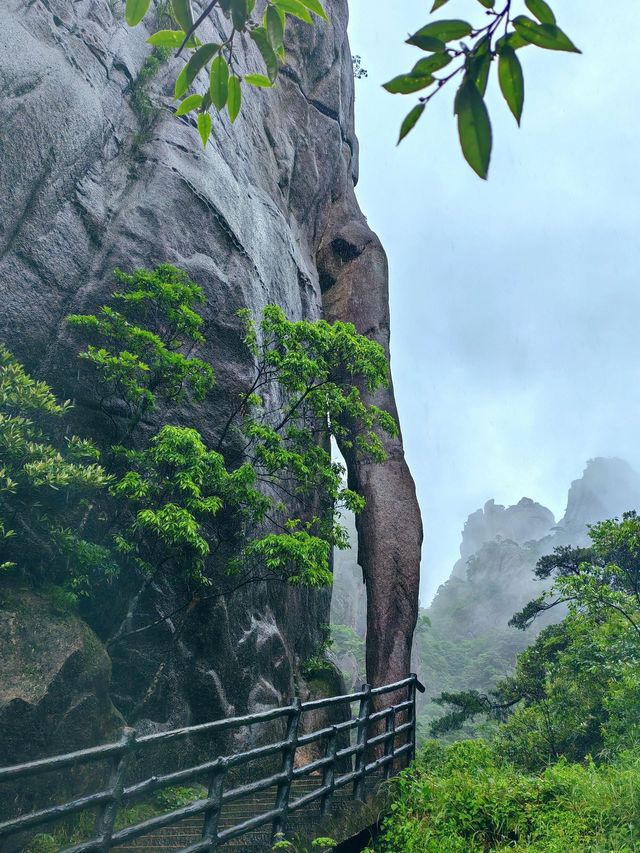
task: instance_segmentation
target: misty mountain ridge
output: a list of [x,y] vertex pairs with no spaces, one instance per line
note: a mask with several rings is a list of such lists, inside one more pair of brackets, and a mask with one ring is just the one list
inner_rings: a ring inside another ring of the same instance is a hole
[[[544,590],[544,584],[533,575],[538,559],[560,546],[588,546],[588,525],[640,507],[640,475],[624,460],[613,457],[600,457],[589,460],[581,477],[570,483],[564,516],[557,522],[551,510],[527,496],[509,507],[490,500],[467,518],[461,534],[460,555],[447,581],[440,586],[430,606],[421,610],[414,642],[414,667],[427,687],[426,700],[445,692],[466,689],[490,690],[497,680],[511,673],[517,655],[529,645],[545,625],[563,618],[560,608],[535,622],[526,632],[507,625],[513,614]],[[352,515],[345,518],[352,546],[349,551],[336,551],[331,613],[333,659],[340,666],[350,687],[365,681],[364,660],[364,641],[366,629],[366,598],[361,569],[357,562],[357,535]],[[423,710],[427,719],[440,714],[438,707],[429,702]]]
[[[527,496],[514,505],[505,507],[492,500],[468,517],[462,532],[460,555],[447,582],[440,586],[430,606],[422,611],[414,644],[415,665],[427,687],[427,697],[434,697],[442,692],[466,689],[489,690],[499,679],[511,673],[517,655],[532,642],[545,625],[563,618],[559,609],[539,620],[524,632],[507,625],[512,615],[544,590],[544,584],[533,575],[538,559],[563,545],[584,546],[589,544],[588,525],[608,518],[619,517],[628,510],[640,508],[640,476],[624,459],[599,457],[588,461],[582,476],[570,484],[565,515],[557,523],[551,511]],[[427,719],[439,715],[438,707],[430,704],[424,708]]]

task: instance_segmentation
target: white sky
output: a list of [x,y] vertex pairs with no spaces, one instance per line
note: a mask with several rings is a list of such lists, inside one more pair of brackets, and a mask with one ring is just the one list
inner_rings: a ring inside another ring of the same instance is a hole
[[[520,52],[527,89],[522,129],[518,130],[492,79],[488,99],[494,127],[494,155],[488,183],[478,179],[461,158],[452,113],[452,92],[443,91],[430,106],[412,135],[396,149],[398,126],[417,96],[390,96],[379,85],[409,68],[423,54],[402,41],[428,20],[429,0],[376,1],[350,0],[352,53],[360,55],[370,77],[357,82],[357,127],[361,148],[360,204],[382,239],[390,259],[393,369],[407,453],[417,484],[426,529],[421,599],[428,602],[457,559],[461,528],[468,514],[491,498],[508,505],[526,496],[539,500],[561,517],[570,481],[580,476],[588,457],[617,454],[639,467],[640,319],[640,112],[638,0],[619,0],[614,9],[599,0],[552,2],[559,24],[585,53],[580,56],[528,48]],[[482,17],[478,0],[453,0],[434,17]]]

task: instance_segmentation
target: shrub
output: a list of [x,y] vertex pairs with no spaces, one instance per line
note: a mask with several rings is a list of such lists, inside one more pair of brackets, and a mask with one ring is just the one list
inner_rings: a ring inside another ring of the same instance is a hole
[[402,773],[394,785],[396,798],[384,823],[378,850],[408,853],[485,853],[489,851],[533,853],[625,853],[640,850],[640,753],[628,753],[615,764],[598,766],[591,762],[584,765],[570,764],[562,760],[538,775],[524,773],[497,758],[488,744],[481,741],[463,741],[447,747],[430,742],[412,768]]

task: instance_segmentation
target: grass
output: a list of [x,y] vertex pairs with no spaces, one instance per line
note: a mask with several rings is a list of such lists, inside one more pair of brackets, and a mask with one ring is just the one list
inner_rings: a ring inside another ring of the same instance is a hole
[[549,767],[539,775],[523,773],[513,766],[502,763],[483,741],[464,741],[447,747],[434,742],[428,744],[411,769],[401,774],[394,786],[394,800],[375,849],[392,853],[511,853],[631,853],[640,852],[640,752],[628,753],[613,764],[572,764],[562,761]]

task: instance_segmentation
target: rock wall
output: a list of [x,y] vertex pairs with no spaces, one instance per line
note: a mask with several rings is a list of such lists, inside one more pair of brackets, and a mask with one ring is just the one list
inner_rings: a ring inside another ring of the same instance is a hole
[[[112,270],[174,262],[205,288],[207,349],[202,354],[216,367],[217,391],[208,406],[178,413],[213,442],[249,367],[236,311],[247,307],[256,318],[267,303],[279,303],[291,318],[349,319],[388,348],[389,332],[386,260],[356,203],[357,147],[353,125],[353,72],[347,36],[347,0],[329,0],[331,25],[291,27],[287,65],[274,92],[249,91],[236,124],[215,116],[211,143],[203,150],[191,120],[174,118],[170,86],[183,61],[171,59],[142,90],[140,73],[150,52],[145,40],[156,27],[153,13],[133,32],[123,23],[121,0],[4,0],[0,6],[0,186],[0,285],[3,305],[0,338],[34,373],[44,376],[61,396],[68,396],[74,353],[63,323],[68,313],[94,310],[112,288]],[[188,723],[276,704],[295,690],[298,664],[315,652],[329,617],[329,591],[282,590],[261,585],[197,611],[178,643],[171,643],[177,628],[171,621],[114,652],[113,700],[126,717],[140,700],[140,687],[164,660],[162,685],[144,708],[142,727],[154,728]],[[369,610],[384,648],[376,651],[370,674],[375,679],[408,669],[410,636],[415,621],[421,527],[413,485],[399,439],[389,443],[390,462],[375,468],[350,460],[350,480],[365,493],[369,506],[361,524],[361,557],[370,577]],[[249,39],[242,46],[241,64],[254,71],[261,66]],[[377,401],[395,413],[391,387]],[[141,607],[141,615],[158,615],[153,598]],[[76,400],[80,422],[92,415]],[[169,607],[172,590],[160,590]],[[210,23],[212,39],[222,22]]]
[[3,590],[0,602],[0,727],[2,734],[2,763],[19,763],[28,759],[34,752],[42,754],[48,751],[64,751],[68,742],[83,746],[110,740],[116,736],[122,725],[122,718],[113,707],[109,695],[111,661],[93,631],[78,617],[58,607],[50,598],[18,587]]
[[529,498],[524,497],[515,505],[506,508],[492,500],[487,501],[483,507],[470,515],[464,525],[460,550],[460,559],[454,566],[452,576],[465,578],[467,571],[467,562],[486,543],[495,540],[507,539],[521,545],[529,541],[541,539],[550,532],[556,521],[552,512],[545,507]]

